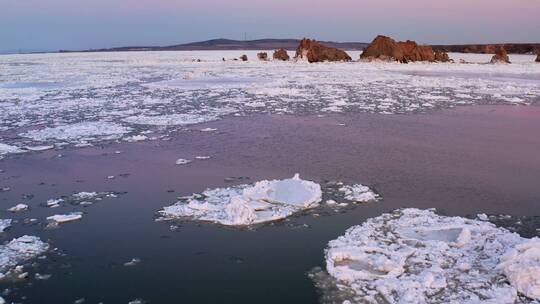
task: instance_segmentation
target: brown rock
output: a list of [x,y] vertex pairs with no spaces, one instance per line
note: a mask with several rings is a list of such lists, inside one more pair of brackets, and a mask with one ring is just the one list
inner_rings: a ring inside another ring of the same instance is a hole
[[239,57],[241,58],[240,59],[243,61],[248,61],[248,59],[247,55],[243,55]]
[[389,61],[395,61],[404,62],[404,54],[402,49],[401,49],[396,41],[389,37],[381,35],[379,35],[366,47],[360,57],[360,59],[365,60],[376,60],[374,59]]
[[434,52],[435,56],[435,61],[440,62],[450,62],[449,54],[444,51],[440,50],[437,50]]
[[492,64],[497,63],[510,63],[510,61],[507,53],[505,49],[501,45],[496,51],[494,56],[492,57],[491,62]]
[[539,62],[540,64],[540,49],[538,49],[537,51],[536,49],[537,59],[536,57],[536,62]]
[[315,40],[307,39],[303,39],[297,49],[295,59],[307,59],[311,63],[315,62],[334,61],[352,61],[351,57],[344,51],[336,48],[328,47],[323,45],[319,42]]
[[262,53],[258,53],[257,56],[259,60],[263,61],[267,61],[268,59],[268,54],[265,52],[260,52]]
[[408,40],[404,42],[398,42],[397,44],[403,51],[405,61],[409,62],[422,61],[428,61],[432,62],[435,61],[435,54],[431,46],[423,45],[419,45],[414,41]]
[[290,58],[288,54],[287,50],[286,50],[282,48],[277,50],[276,50],[273,55],[273,59],[276,60],[288,61]]

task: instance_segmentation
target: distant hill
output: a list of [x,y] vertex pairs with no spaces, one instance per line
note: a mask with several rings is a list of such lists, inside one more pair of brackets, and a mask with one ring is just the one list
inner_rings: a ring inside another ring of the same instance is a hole
[[[289,50],[296,50],[300,42],[300,39],[264,39],[244,41],[224,39],[213,39],[213,40],[168,46],[136,46],[86,50],[78,51],[60,50],[60,52],[107,52],[130,51],[185,51],[208,50],[270,50],[282,48]],[[322,43],[325,45],[346,50],[362,50],[368,45],[367,43],[353,42],[333,42],[323,41]]]
[[433,45],[433,48],[436,49],[443,50],[447,52],[472,53],[476,53],[493,54],[498,47],[503,46],[508,53],[519,54],[526,54],[530,53],[533,54],[535,50],[540,49],[540,43],[506,43],[504,44],[475,44],[453,45]]
[[[300,39],[264,39],[243,41],[226,39],[214,39],[212,40],[167,46],[134,46],[84,50],[80,51],[64,50],[60,50],[60,52],[110,52],[133,51],[186,51],[209,50],[272,50],[282,48],[289,50],[295,50],[300,43]],[[536,49],[540,49],[540,43],[509,43],[505,44],[474,44],[452,45],[433,45],[433,48],[449,52],[472,53],[494,53],[499,46],[504,46],[508,53],[523,54],[534,53]],[[324,45],[350,51],[353,50],[362,50],[369,44],[362,42],[341,42],[321,41]]]

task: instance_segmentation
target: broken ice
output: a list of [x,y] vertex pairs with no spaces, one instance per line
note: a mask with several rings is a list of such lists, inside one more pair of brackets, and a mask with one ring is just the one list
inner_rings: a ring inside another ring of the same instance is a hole
[[[488,222],[457,217],[439,216],[431,210],[405,209],[367,220],[364,224],[348,229],[344,236],[330,242],[326,251],[326,270],[336,281],[335,287],[348,297],[349,302],[386,303],[513,303],[518,302],[518,293],[536,299],[540,296],[540,282],[539,278],[540,260],[540,242],[536,240],[530,241]],[[317,284],[322,287],[330,284]]]
[[235,226],[249,225],[282,219],[287,217],[298,211],[315,207],[321,201],[322,193],[320,185],[310,181],[302,180],[297,173],[293,178],[281,180],[264,180],[251,185],[243,185],[225,188],[210,189],[206,190],[200,195],[193,195],[171,206],[166,207],[158,213],[165,219],[184,218],[190,218],[195,220],[206,221]]

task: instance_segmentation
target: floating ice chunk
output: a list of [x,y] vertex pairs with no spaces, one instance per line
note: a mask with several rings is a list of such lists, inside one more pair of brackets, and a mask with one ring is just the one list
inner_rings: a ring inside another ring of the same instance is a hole
[[501,262],[497,268],[502,269],[502,270],[510,282],[519,292],[532,299],[540,300],[540,239],[535,238],[519,245],[514,249],[501,258]]
[[0,155],[10,154],[14,154],[26,152],[24,150],[18,147],[1,143],[0,144]]
[[43,151],[47,150],[54,149],[55,146],[53,145],[44,145],[42,146],[26,146],[25,148],[30,151]]
[[[326,251],[326,265],[328,273],[338,281],[337,288],[350,293],[350,302],[360,302],[368,300],[377,304],[377,299],[390,303],[515,303],[517,299],[516,288],[525,295],[534,296],[540,295],[539,282],[540,266],[540,242],[519,246],[525,240],[518,235],[487,222],[457,217],[438,216],[432,210],[403,209],[368,220],[362,225],[350,228],[344,235],[330,242]],[[497,267],[500,257],[516,246],[518,254],[508,256],[499,267],[506,271],[512,285],[508,284]]]
[[47,217],[47,220],[53,223],[58,224],[74,221],[82,219],[83,212],[73,212],[72,213],[64,214],[59,214]]
[[195,159],[200,160],[207,160],[211,158],[210,156],[196,156]]
[[51,278],[53,276],[50,274],[45,274],[35,273],[35,279],[40,280],[47,280]]
[[133,258],[128,262],[124,263],[123,265],[127,267],[130,267],[138,265],[141,261],[141,259],[137,258]]
[[130,132],[131,129],[115,123],[100,121],[95,121],[91,122],[84,122],[61,126],[29,131],[19,135],[25,137],[38,141],[45,141],[51,139],[70,141],[76,141],[82,138],[89,137],[106,137],[110,139],[119,138],[123,135]]
[[489,221],[489,217],[485,214],[481,213],[483,214],[478,214],[477,216],[477,220],[478,219],[482,221]]
[[59,207],[59,204],[65,200],[61,199],[51,199],[47,200],[46,205],[50,208],[54,208]]
[[20,264],[37,257],[47,251],[50,246],[46,243],[41,241],[39,237],[26,235],[21,237],[13,239],[7,245],[0,245],[0,273],[2,277],[8,272],[13,271],[15,267]]
[[202,132],[213,132],[219,130],[215,128],[204,128],[199,130]]
[[85,191],[77,193],[76,193],[72,195],[75,199],[91,199],[97,197],[99,194],[96,192],[83,192]]
[[137,299],[133,300],[127,303],[130,304],[144,304],[145,302],[144,300],[140,299]]
[[344,194],[344,198],[350,201],[355,202],[368,202],[375,201],[379,200],[380,196],[374,192],[368,187],[360,184],[353,185],[345,185],[338,190]]
[[8,209],[7,210],[7,211],[12,212],[20,212],[28,210],[28,205],[24,204],[20,203],[22,204],[18,204]]
[[227,225],[238,226],[254,224],[283,219],[299,211],[317,206],[321,200],[322,192],[319,184],[301,179],[297,173],[293,178],[281,180],[264,180],[251,185],[243,185],[227,188],[207,189],[200,195],[195,194],[170,206],[164,208],[159,212],[165,219],[184,218],[190,218],[195,220],[208,221]]
[[180,158],[181,159],[176,160],[175,164],[178,165],[185,165],[190,163],[193,161],[189,160]]
[[133,135],[135,136],[125,137],[124,139],[125,141],[130,142],[136,142],[143,141],[148,139],[148,137],[144,135]]
[[124,121],[130,123],[134,124],[147,125],[162,126],[189,125],[201,123],[216,120],[219,118],[214,115],[192,114],[168,114],[170,115],[150,116],[133,116],[125,118]]
[[0,219],[0,233],[3,232],[4,232],[4,230],[11,226],[12,220],[10,219]]

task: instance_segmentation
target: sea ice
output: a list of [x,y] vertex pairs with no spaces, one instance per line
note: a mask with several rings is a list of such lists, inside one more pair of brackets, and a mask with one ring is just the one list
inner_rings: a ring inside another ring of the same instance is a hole
[[1,143],[0,144],[0,155],[11,154],[21,153],[25,152],[25,151],[18,147]]
[[339,188],[339,191],[344,194],[344,198],[350,201],[357,203],[376,201],[381,197],[374,192],[368,187],[360,184],[355,184],[353,185],[345,185]]
[[12,220],[10,219],[0,219],[0,233],[3,232],[4,232],[4,230],[11,226]]
[[72,213],[64,214],[59,214],[47,217],[47,220],[55,224],[60,224],[64,223],[78,220],[82,219],[83,212],[72,212]]
[[185,114],[171,114],[169,115],[147,116],[134,116],[125,118],[124,121],[129,123],[136,124],[144,125],[163,126],[178,126],[189,125],[216,120],[218,118],[214,115]]
[[281,180],[264,180],[251,185],[243,185],[225,188],[207,189],[200,195],[195,194],[182,200],[171,206],[165,207],[159,213],[164,219],[189,218],[196,220],[213,222],[225,225],[240,226],[262,223],[286,218],[296,212],[317,206],[322,197],[322,192],[319,184],[301,179],[297,173],[293,178]]
[[123,135],[130,132],[131,129],[115,123],[100,121],[94,121],[92,122],[84,122],[36,130],[29,131],[19,135],[38,141],[46,141],[52,139],[70,141],[78,141],[81,139],[88,137],[105,137],[108,139],[112,139],[119,138]]
[[14,270],[15,267],[42,254],[49,249],[49,245],[46,243],[41,241],[39,237],[26,235],[21,237],[13,239],[8,243],[4,245],[0,245],[0,278],[5,277],[7,273]]
[[178,165],[185,165],[190,163],[193,161],[189,160],[180,158],[181,159],[176,160],[175,164]]
[[8,209],[7,210],[7,211],[12,212],[20,212],[28,210],[28,205],[24,204],[20,203],[22,204],[18,204]]
[[[488,222],[457,217],[438,216],[433,210],[404,209],[367,220],[364,224],[348,229],[344,236],[330,242],[326,251],[326,270],[336,281],[337,288],[349,297],[349,302],[383,303],[518,303],[518,293],[537,299],[540,295],[540,242],[536,240],[528,241],[516,234],[495,226]],[[514,248],[512,252],[501,259],[502,256]]]

